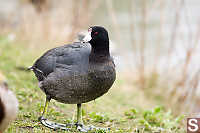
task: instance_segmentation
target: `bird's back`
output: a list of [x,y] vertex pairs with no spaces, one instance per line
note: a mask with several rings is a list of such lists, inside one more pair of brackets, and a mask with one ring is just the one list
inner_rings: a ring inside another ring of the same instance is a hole
[[78,71],[80,73],[84,73],[87,71],[88,65],[88,60],[90,52],[91,46],[87,43],[72,43],[74,44],[70,44],[54,48],[50,50],[49,50],[37,60],[36,61],[33,66],[32,68],[35,74],[39,81],[43,81],[48,75],[55,71],[60,69],[62,70],[66,69],[65,73],[66,72],[69,73],[74,71]]

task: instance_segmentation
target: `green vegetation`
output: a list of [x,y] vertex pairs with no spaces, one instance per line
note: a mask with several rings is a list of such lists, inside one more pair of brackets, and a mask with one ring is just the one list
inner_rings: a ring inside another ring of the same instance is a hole
[[[149,99],[144,93],[143,90],[135,89],[132,84],[128,86],[125,80],[120,78],[118,73],[118,78],[115,84],[108,94],[96,100],[83,105],[83,120],[86,125],[91,125],[103,127],[107,127],[112,128],[110,132],[117,133],[149,133],[153,132],[160,133],[185,133],[184,120],[184,116],[175,116],[167,109],[161,105],[155,106],[157,105],[156,98]],[[24,71],[17,69],[20,67],[27,67],[31,65],[37,57],[39,57],[44,50],[35,48],[31,48],[30,46],[23,44],[10,42],[7,38],[0,37],[0,70],[7,78],[10,89],[15,93],[19,101],[19,111],[17,119],[10,125],[6,132],[7,133],[13,133],[17,132],[22,133],[26,133],[30,132],[39,133],[58,132],[49,129],[41,125],[37,120],[41,113],[44,105],[45,96],[42,91],[38,87],[37,80],[32,72]],[[61,123],[68,123],[74,122],[75,118],[76,105],[68,105],[56,102],[57,101],[52,100],[48,109],[48,114],[47,118]],[[103,133],[103,130],[95,131],[96,132]],[[77,132],[73,128],[71,132]],[[66,131],[59,131],[62,132],[68,132]]]

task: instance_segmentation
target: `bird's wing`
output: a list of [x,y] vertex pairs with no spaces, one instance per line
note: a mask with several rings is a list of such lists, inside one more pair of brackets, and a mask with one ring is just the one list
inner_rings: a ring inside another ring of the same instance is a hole
[[[91,49],[89,44],[74,43],[72,44],[66,45],[52,49],[48,51],[34,63],[33,67],[32,67],[35,74],[39,81],[43,80],[44,78],[45,77],[46,77],[57,69],[66,69],[66,71],[70,71],[77,70],[84,71],[87,69],[89,57],[90,49]],[[77,68],[78,66],[78,70]]]

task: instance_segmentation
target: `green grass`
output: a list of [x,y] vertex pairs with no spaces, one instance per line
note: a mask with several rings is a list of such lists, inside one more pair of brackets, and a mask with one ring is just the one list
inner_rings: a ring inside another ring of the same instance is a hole
[[[134,89],[133,84],[127,84],[126,80],[120,78],[120,74],[118,74],[118,77],[114,85],[108,93],[100,98],[96,100],[83,105],[83,119],[85,124],[88,125],[92,124],[93,125],[103,127],[107,127],[112,128],[110,132],[117,133],[134,133],[149,133],[153,132],[170,133],[168,132],[177,133],[185,133],[185,128],[183,123],[184,121],[184,117],[180,115],[175,117],[170,111],[169,109],[166,109],[156,101],[147,97],[142,90],[138,89]],[[0,71],[6,76],[10,88],[16,95],[19,101],[19,112],[17,118],[9,127],[6,131],[6,133],[15,133],[13,132],[27,133],[31,132],[37,133],[41,133],[58,132],[47,128],[43,126],[38,122],[38,118],[41,114],[43,108],[45,97],[44,93],[38,88],[38,84],[36,78],[32,72],[27,72],[18,70],[17,67],[21,66],[26,67],[30,66],[34,61],[37,58],[44,52],[43,49],[32,48],[27,45],[16,42],[9,42],[6,37],[0,37]],[[75,122],[75,118],[76,105],[68,105],[56,102],[57,101],[52,100],[49,106],[48,111],[48,119],[63,123]],[[73,128],[71,132],[77,132]],[[97,132],[105,132],[103,131],[94,131]],[[59,131],[60,132],[67,132],[65,131]],[[125,89],[130,88],[132,89]]]

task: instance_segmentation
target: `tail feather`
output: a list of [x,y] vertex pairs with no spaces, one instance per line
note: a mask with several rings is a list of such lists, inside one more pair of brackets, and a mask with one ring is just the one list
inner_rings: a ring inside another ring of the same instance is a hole
[[35,66],[30,66],[26,69],[29,70],[33,71],[34,67]]

